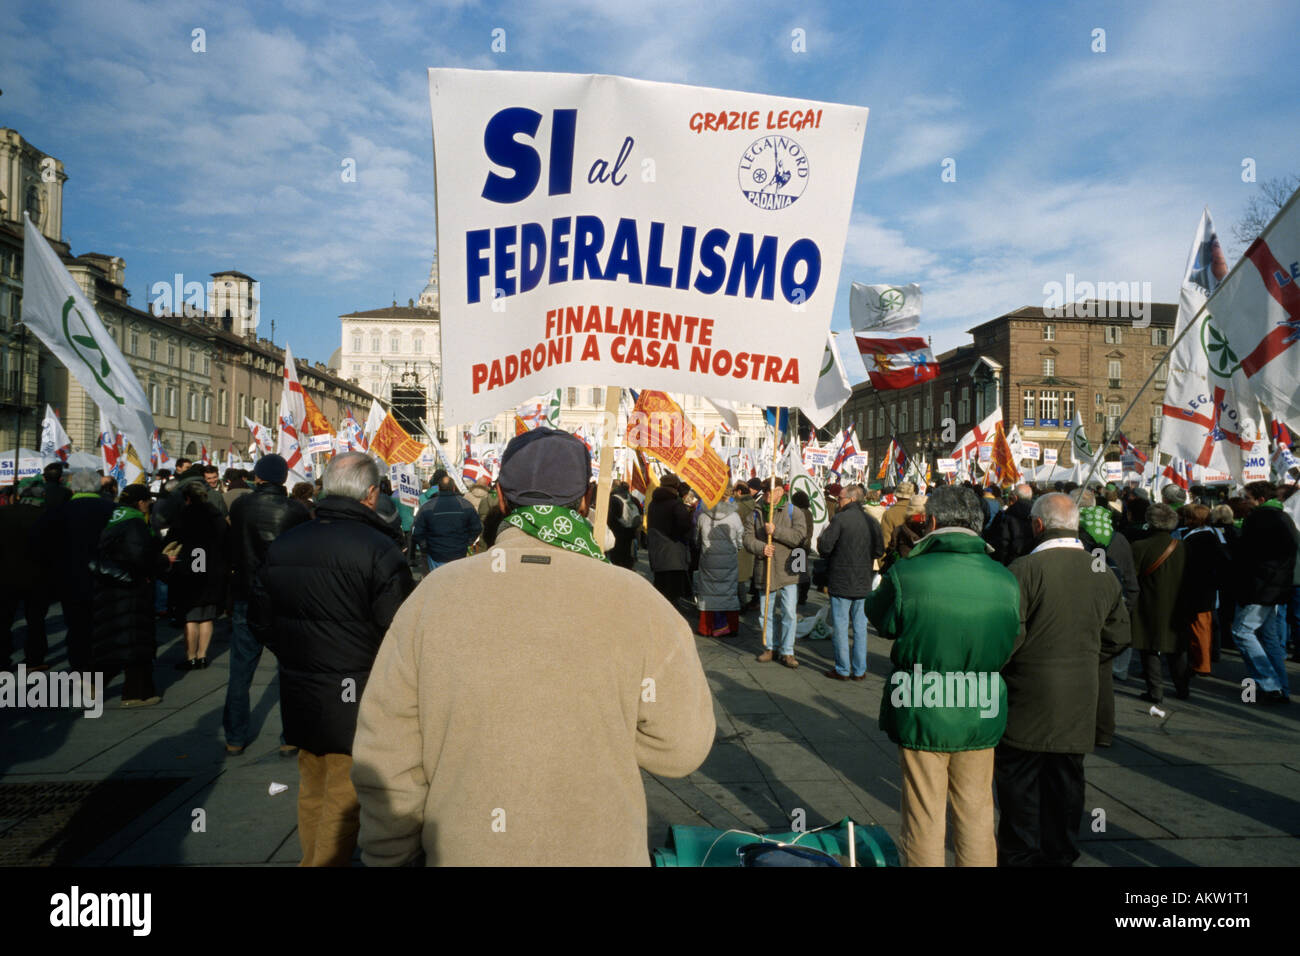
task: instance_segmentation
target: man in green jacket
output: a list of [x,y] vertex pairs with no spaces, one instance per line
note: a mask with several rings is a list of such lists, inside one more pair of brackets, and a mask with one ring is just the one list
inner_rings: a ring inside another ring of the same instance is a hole
[[891,656],[893,671],[881,701],[880,726],[899,747],[902,775],[900,848],[907,866],[943,866],[946,811],[951,797],[954,849],[957,866],[993,866],[996,862],[992,791],[994,752],[1006,726],[1007,694],[1000,672],[1011,653],[1020,628],[1019,589],[1014,575],[988,556],[990,549],[983,540],[984,510],[974,492],[961,486],[940,486],[926,501],[926,533],[906,558],[896,561],[866,601],[867,616],[883,638],[896,641]]
[[1013,561],[1008,569],[1020,582],[1020,612],[1023,628],[1003,673],[1007,685],[1009,708],[1006,730],[996,752],[994,773],[999,805],[998,850],[999,866],[1070,866],[1079,855],[1076,840],[1084,809],[1084,755],[1094,750],[1098,699],[1098,676],[1101,663],[1110,661],[1129,642],[1129,616],[1119,581],[1106,565],[1085,549],[1078,536],[1079,511],[1068,495],[1053,493],[1037,498],[1030,513],[1036,546],[1031,553]]

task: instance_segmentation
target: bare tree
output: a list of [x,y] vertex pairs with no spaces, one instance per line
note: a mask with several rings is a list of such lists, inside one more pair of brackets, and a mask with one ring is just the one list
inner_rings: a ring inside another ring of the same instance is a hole
[[1233,227],[1234,236],[1244,249],[1258,237],[1291,196],[1300,186],[1300,176],[1292,174],[1285,177],[1274,178],[1259,184],[1259,191],[1249,199],[1242,217]]

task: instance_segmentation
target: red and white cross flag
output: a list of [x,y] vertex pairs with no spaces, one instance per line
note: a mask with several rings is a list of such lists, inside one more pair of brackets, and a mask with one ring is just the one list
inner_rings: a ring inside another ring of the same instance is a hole
[[997,422],[1002,419],[1002,410],[998,406],[989,415],[959,440],[953,451],[952,457],[964,462],[969,460],[972,455],[977,453],[980,443],[992,441],[994,435]]
[[[1175,335],[1194,324],[1178,342],[1171,356],[1162,413],[1163,419],[1158,450],[1213,470],[1240,476],[1245,456],[1258,436],[1261,419],[1254,389],[1241,371],[1243,358],[1255,352],[1253,342],[1268,339],[1260,321],[1275,322],[1264,300],[1277,304],[1260,281],[1260,269],[1244,261],[1230,276],[1207,208],[1203,213],[1184,270]],[[1300,363],[1300,353],[1291,357],[1294,363]],[[1258,240],[1250,249],[1255,252],[1261,244]]]
[[315,476],[311,460],[304,452],[300,444],[301,429],[306,415],[302,386],[299,382],[290,349],[286,343],[285,352],[284,383],[279,413],[278,452],[285,460],[289,467],[289,482],[314,482]]

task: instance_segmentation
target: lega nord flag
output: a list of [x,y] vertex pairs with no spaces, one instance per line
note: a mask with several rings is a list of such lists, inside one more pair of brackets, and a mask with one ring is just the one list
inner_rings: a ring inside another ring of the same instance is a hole
[[136,448],[148,448],[155,426],[147,396],[119,348],[104,327],[90,301],[25,213],[22,321],[70,372],[111,424]]
[[1148,457],[1121,432],[1115,435],[1122,452],[1133,457],[1136,462],[1136,469],[1139,474],[1145,474],[1145,465],[1149,461]]
[[298,379],[295,363],[289,346],[286,342],[284,353],[283,386],[281,405],[281,419],[288,417],[299,431],[308,422],[308,418],[305,393]]
[[856,445],[853,425],[849,425],[843,432],[839,448],[833,460],[830,470],[838,474],[842,473],[848,460],[859,453]]
[[852,282],[849,302],[851,323],[855,331],[876,334],[895,334],[909,332],[915,329],[919,323],[922,303],[921,288],[915,283],[902,286],[880,285],[870,285]]
[[1186,491],[1190,487],[1193,471],[1193,463],[1177,457],[1173,457],[1163,470],[1161,475]]
[[925,339],[918,337],[908,337],[895,339],[865,336],[858,333],[856,340],[873,387],[878,390],[899,389],[934,379],[939,374],[939,365]]
[[273,452],[275,446],[269,429],[245,416],[245,425],[249,429],[252,440],[257,446],[261,454],[269,454]]
[[368,450],[372,437],[378,430],[385,420],[386,414],[378,400],[374,399],[368,414],[361,437],[362,450]]
[[1270,428],[1270,434],[1276,445],[1288,448],[1292,447],[1293,443],[1293,437],[1292,433],[1284,423],[1278,419],[1274,418],[1271,423]]
[[277,437],[277,453],[285,459],[289,472],[289,479],[294,482],[314,482],[314,471],[310,458],[306,453],[300,442],[298,425],[287,407],[287,402],[282,399]]
[[642,449],[671,469],[698,494],[708,508],[713,508],[726,494],[729,478],[729,469],[710,445],[705,435],[697,430],[677,404],[666,393],[644,389],[638,395],[632,411],[628,418],[626,443],[630,447]]
[[[1300,419],[1300,331],[1300,191],[1296,192],[1247,250],[1242,260],[1211,294],[1198,325],[1187,337],[1197,338],[1208,359],[1210,382],[1217,400],[1220,388],[1230,397],[1234,391],[1240,397],[1237,411],[1242,418],[1237,428],[1240,438],[1251,440],[1255,408],[1243,399],[1252,394],[1283,421]],[[1241,447],[1233,438],[1234,422],[1215,411],[1216,432],[1210,436],[1217,446]]]
[[171,468],[171,458],[166,452],[163,446],[159,430],[155,429],[151,438],[151,450],[150,455],[151,465],[151,469],[155,472],[162,468]]
[[897,446],[895,441],[891,438],[876,475],[876,480],[884,480],[890,474],[895,462],[895,453]]
[[71,441],[51,406],[47,404],[45,414],[41,428],[40,452],[44,459],[57,458],[66,463],[71,451]]
[[[1245,375],[1238,372],[1242,358],[1252,351],[1245,343],[1248,336],[1265,337],[1252,317],[1238,318],[1232,310],[1202,309],[1211,295],[1218,302],[1228,271],[1208,209],[1203,210],[1184,270],[1175,333],[1179,335],[1194,321],[1196,325],[1180,337],[1171,355],[1162,412],[1163,420],[1158,450],[1210,469],[1240,476],[1244,459],[1260,431],[1258,404]],[[1258,270],[1245,260],[1231,276],[1239,305],[1262,309],[1267,318],[1268,308],[1258,297],[1241,299],[1240,294],[1251,290],[1249,279],[1266,299]],[[1231,345],[1229,334],[1237,336]]]
[[209,454],[205,443],[201,444],[200,457],[200,461],[203,465],[207,465],[211,463],[209,459]]
[[826,347],[813,396],[810,401],[803,404],[800,408],[816,429],[824,427],[852,395],[852,391],[837,348],[834,333],[828,333]]
[[417,463],[425,447],[409,435],[389,412],[370,440],[370,452],[380,458],[388,465],[401,464]]
[[1094,452],[1093,448],[1086,436],[1082,418],[1080,418],[1071,428],[1067,436],[1067,441],[1071,449],[1073,463],[1091,468],[1100,454],[1100,451]]
[[995,432],[996,424],[1002,420],[1002,412],[1000,407],[994,409],[990,414],[970,431],[963,435],[954,448],[951,457],[967,463],[971,456],[977,453],[980,444],[991,440]]
[[809,509],[813,518],[812,539],[815,542],[829,520],[828,510],[825,495],[814,479],[809,475],[803,464],[801,451],[796,442],[790,442],[787,451],[787,465],[791,495],[798,491],[803,491],[809,500]]

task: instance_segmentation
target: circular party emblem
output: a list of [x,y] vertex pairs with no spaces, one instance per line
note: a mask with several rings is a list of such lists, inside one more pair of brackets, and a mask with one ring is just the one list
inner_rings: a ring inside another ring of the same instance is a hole
[[748,201],[759,208],[773,210],[786,208],[801,196],[808,182],[810,168],[807,155],[799,143],[785,135],[770,135],[758,139],[747,148],[741,158],[738,170],[739,187]]

